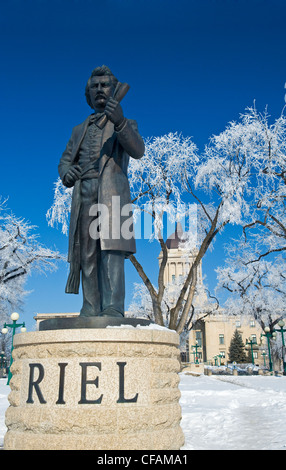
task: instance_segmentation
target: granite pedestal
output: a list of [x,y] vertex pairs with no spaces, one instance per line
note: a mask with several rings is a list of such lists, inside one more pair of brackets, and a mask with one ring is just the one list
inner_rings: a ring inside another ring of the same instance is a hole
[[9,398],[10,405],[6,412],[7,432],[4,439],[4,450],[40,450],[173,450],[180,449],[184,442],[183,433],[180,426],[181,417],[179,384],[179,336],[173,331],[146,326],[133,327],[125,324],[120,327],[94,328],[83,328],[48,330],[17,334],[14,339],[11,391]]

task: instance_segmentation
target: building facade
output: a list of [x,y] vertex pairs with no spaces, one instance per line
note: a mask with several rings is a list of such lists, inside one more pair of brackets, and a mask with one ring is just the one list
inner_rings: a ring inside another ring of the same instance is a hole
[[[182,353],[182,359],[188,362],[193,362],[197,361],[212,364],[225,364],[228,360],[228,352],[231,340],[236,329],[238,330],[242,337],[244,343],[251,341],[257,344],[252,346],[253,359],[255,364],[264,365],[266,345],[260,344],[260,337],[262,330],[258,323],[252,318],[248,318],[228,315],[221,308],[215,309],[209,298],[203,282],[202,263],[201,262],[197,273],[197,287],[193,302],[193,306],[201,312],[200,317],[204,316],[204,313],[213,312],[192,324],[190,332],[187,340],[185,349]],[[187,258],[185,253],[180,247],[180,243],[183,239],[183,231],[181,226],[178,222],[175,232],[168,239],[166,243],[168,251],[168,259],[164,275],[164,281],[165,285],[172,283],[181,276],[183,276],[188,272],[196,254],[195,252]],[[158,258],[159,266],[162,259],[162,251]]]
[[209,315],[202,320],[195,323],[190,332],[186,350],[186,359],[190,362],[198,361],[216,365],[226,364],[228,361],[228,353],[231,340],[236,329],[240,334],[244,344],[248,343],[246,350],[250,351],[249,358],[252,361],[250,340],[252,343],[252,352],[254,363],[260,365],[264,365],[266,345],[260,342],[262,329],[254,319],[242,317],[225,315],[222,310],[218,313]]

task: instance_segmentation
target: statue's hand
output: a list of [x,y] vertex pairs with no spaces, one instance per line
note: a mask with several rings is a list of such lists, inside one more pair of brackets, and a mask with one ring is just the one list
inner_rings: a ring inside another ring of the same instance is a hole
[[115,99],[111,97],[108,101],[105,108],[105,113],[110,121],[113,122],[115,126],[119,126],[123,121],[124,120],[124,116],[122,108],[119,102]]
[[64,184],[68,187],[72,187],[79,178],[80,178],[82,170],[80,166],[79,165],[75,165],[70,168],[66,174],[64,180]]

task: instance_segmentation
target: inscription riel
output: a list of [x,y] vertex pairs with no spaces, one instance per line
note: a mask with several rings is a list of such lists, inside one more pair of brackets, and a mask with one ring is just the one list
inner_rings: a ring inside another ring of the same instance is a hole
[[[77,330],[41,331],[16,335],[14,346],[13,376],[11,382],[10,405],[6,412],[7,431],[4,441],[4,448],[8,450],[142,450],[171,450],[180,449],[184,442],[184,436],[180,427],[181,411],[179,403],[178,373],[180,366],[178,359],[178,348],[179,338],[176,333],[163,329],[138,328],[110,328],[84,329]],[[140,463],[148,464],[148,454]],[[113,463],[108,459],[107,464]]]
[[[76,365],[74,361],[70,362],[66,361],[56,362],[51,365],[51,361],[29,361],[24,364],[23,382],[21,389],[21,401],[23,405],[73,405],[95,405],[117,403],[138,403],[146,402],[146,396],[144,400],[144,384],[139,366],[125,361],[99,361],[93,362],[80,360]],[[135,368],[140,380],[134,380]]]

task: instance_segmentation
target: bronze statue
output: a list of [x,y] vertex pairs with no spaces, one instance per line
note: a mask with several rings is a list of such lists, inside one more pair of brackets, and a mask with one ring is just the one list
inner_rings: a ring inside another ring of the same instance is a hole
[[[94,69],[87,83],[85,92],[87,103],[95,110],[85,121],[74,128],[70,139],[59,163],[59,173],[64,185],[68,187],[74,187],[73,191],[69,235],[69,247],[68,260],[70,264],[70,271],[66,287],[66,293],[78,293],[81,273],[83,300],[80,316],[107,316],[123,318],[124,314],[125,283],[124,278],[124,259],[136,251],[132,220],[131,199],[127,173],[129,157],[140,159],[144,153],[144,143],[138,131],[136,121],[125,118],[120,102],[128,90],[129,85],[119,83],[108,67],[102,66]],[[125,231],[121,230],[125,223]]]

